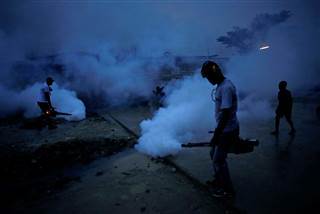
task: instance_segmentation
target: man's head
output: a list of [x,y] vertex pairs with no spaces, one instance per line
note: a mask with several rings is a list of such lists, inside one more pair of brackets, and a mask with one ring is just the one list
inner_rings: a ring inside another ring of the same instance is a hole
[[279,90],[285,90],[287,86],[287,82],[285,81],[280,81],[278,86],[279,88]]
[[52,77],[47,77],[46,82],[48,85],[48,86],[52,85],[52,84],[54,81]]
[[223,81],[224,77],[219,66],[215,62],[211,61],[205,61],[202,66],[201,73],[203,78],[207,78],[210,83],[214,85],[219,83]]

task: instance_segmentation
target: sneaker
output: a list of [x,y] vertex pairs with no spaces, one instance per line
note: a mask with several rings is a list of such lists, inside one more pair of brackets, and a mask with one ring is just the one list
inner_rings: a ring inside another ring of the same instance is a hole
[[220,188],[221,189],[219,189],[213,192],[215,193],[211,194],[215,197],[219,198],[234,197],[235,194],[232,192],[227,192],[224,190]]
[[279,133],[278,131],[273,131],[269,134],[277,136]]
[[219,182],[215,179],[214,180],[210,180],[206,181],[206,184],[211,187],[216,188],[220,187],[219,186]]

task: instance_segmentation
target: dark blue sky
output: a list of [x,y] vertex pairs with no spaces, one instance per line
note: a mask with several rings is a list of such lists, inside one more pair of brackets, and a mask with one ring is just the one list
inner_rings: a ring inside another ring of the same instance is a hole
[[294,14],[286,25],[290,27],[300,28],[310,24],[319,34],[319,16],[316,12],[320,9],[318,1],[287,0],[263,1],[164,1],[103,1],[99,0],[93,1],[74,0],[54,1],[50,0],[36,1],[1,1],[0,17],[0,31],[3,38],[11,38],[1,42],[9,42],[13,40],[16,45],[20,45],[27,49],[32,48],[44,52],[52,52],[60,50],[70,50],[89,49],[102,43],[106,43],[122,47],[139,46],[143,55],[155,55],[160,54],[166,49],[178,54],[208,54],[206,52],[228,54],[228,50],[216,42],[216,38],[224,34],[234,26],[247,27],[256,14],[263,13],[277,13],[284,9],[289,10]]

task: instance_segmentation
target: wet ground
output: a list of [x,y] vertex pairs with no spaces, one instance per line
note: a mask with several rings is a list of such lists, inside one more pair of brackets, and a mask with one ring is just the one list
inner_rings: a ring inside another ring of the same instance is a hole
[[[139,123],[144,119],[153,116],[147,108],[142,107],[107,110],[100,110],[98,114],[80,122],[61,124],[58,129],[53,131],[44,130],[21,130],[16,123],[1,124],[0,130],[2,151],[15,150],[36,151],[44,146],[53,145],[59,145],[63,147],[62,151],[78,150],[76,148],[87,148],[76,152],[77,155],[71,155],[70,165],[61,165],[48,172],[38,175],[38,182],[31,183],[31,187],[45,181],[57,179],[43,186],[43,190],[30,200],[21,197],[7,213],[190,213],[309,213],[313,209],[315,213],[320,212],[317,203],[320,193],[320,173],[318,169],[320,162],[320,146],[319,142],[320,132],[320,120],[315,117],[315,104],[298,102],[294,109],[294,120],[298,132],[293,138],[288,135],[288,128],[285,121],[281,121],[281,133],[277,139],[268,133],[273,129],[273,120],[254,122],[241,121],[241,136],[246,137],[252,137],[260,139],[260,144],[252,153],[237,155],[229,155],[228,161],[233,182],[237,193],[234,200],[218,200],[213,198],[205,185],[206,181],[212,178],[212,167],[207,148],[186,148],[174,157],[156,160],[141,154],[130,148],[134,139],[135,135],[139,135]],[[89,155],[89,162],[74,158],[88,153],[93,155]],[[30,160],[31,164],[40,165],[41,159],[34,159],[33,155]],[[61,150],[54,149],[46,151],[49,158],[51,154]],[[122,145],[115,147],[110,147],[110,145]]]
[[[274,123],[273,119],[265,121],[255,121],[253,122],[241,121],[241,137],[256,138],[260,140],[260,145],[251,153],[235,155],[230,153],[228,160],[232,178],[237,194],[233,206],[248,213],[306,213],[312,210],[319,212],[320,209],[317,203],[320,196],[320,172],[317,170],[320,165],[320,121],[316,116],[316,103],[298,101],[295,105],[293,114],[297,132],[295,136],[288,135],[289,127],[285,120],[281,120],[280,136],[276,137],[269,134],[274,129]],[[209,148],[184,148],[179,154],[174,157],[170,157],[169,160],[194,180],[204,185],[206,181],[212,179],[212,168],[209,154]],[[127,119],[129,125],[132,130],[138,130],[139,112],[144,118],[146,114],[140,109],[132,115],[130,119],[122,118],[122,122],[126,124]],[[117,112],[120,118],[121,113]]]
[[[320,165],[320,121],[314,115],[314,104],[309,104],[295,103],[294,120],[298,131],[295,136],[288,135],[289,128],[285,120],[281,120],[281,133],[278,138],[268,134],[273,128],[273,121],[271,120],[264,123],[246,123],[246,121],[241,121],[241,135],[244,137],[252,137],[260,140],[260,144],[252,153],[235,155],[230,153],[228,160],[230,170],[233,182],[237,193],[234,206],[247,211],[247,213],[302,213],[319,212],[318,200],[320,197],[320,173],[318,169]],[[205,148],[185,149],[172,159],[173,161],[182,168],[200,181],[204,182],[212,177],[210,170],[211,166],[208,154],[209,150]]]

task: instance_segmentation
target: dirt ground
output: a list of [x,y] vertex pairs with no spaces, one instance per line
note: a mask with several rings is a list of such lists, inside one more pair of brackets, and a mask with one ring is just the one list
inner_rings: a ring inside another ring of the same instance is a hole
[[[101,115],[95,114],[82,121],[76,122],[61,121],[57,129],[51,130],[44,128],[40,130],[36,129],[24,129],[25,121],[21,120],[1,121],[0,131],[1,143],[0,163],[1,175],[1,210],[5,213],[140,213],[211,213],[222,213],[225,208],[217,203],[213,203],[214,199],[182,174],[173,166],[166,164],[164,160],[159,159],[155,160],[138,153],[131,148],[135,141],[135,136],[129,131],[119,124],[125,111],[131,121],[125,121],[129,126],[136,125],[150,113],[144,108],[134,108],[130,109],[115,109],[107,112],[103,110]],[[133,113],[139,117],[129,117]]]
[[[79,181],[79,176],[68,175],[68,167],[81,164],[87,164],[99,157],[109,156],[122,150],[132,144],[134,139],[124,130],[111,119],[106,117],[104,118],[97,115],[93,115],[82,121],[76,122],[69,122],[61,120],[57,129],[49,130],[46,127],[41,129],[34,128],[30,128],[30,123],[36,121],[33,119],[21,120],[1,121],[0,132],[0,171],[1,203],[2,207],[11,207],[22,201],[32,201],[41,198],[43,194],[54,192],[61,189],[70,182]],[[28,129],[25,128],[25,124],[28,124]]]
[[107,138],[118,139],[127,137],[127,132],[120,127],[110,118],[106,116],[102,117],[96,114],[97,115],[91,115],[84,120],[75,122],[70,122],[62,120],[58,120],[58,128],[56,129],[50,130],[45,127],[38,129],[33,126],[25,124],[35,123],[35,119],[29,119],[8,121],[0,121],[0,136],[6,136],[1,139],[1,146],[15,147],[24,149],[33,150],[44,144],[53,144],[59,141],[68,141],[76,139],[80,139],[87,140]]
[[174,168],[167,166],[161,162],[153,160],[132,150],[128,150],[108,158],[101,159],[77,170],[81,178],[81,182],[77,182],[69,186],[63,191],[32,204],[27,208],[14,210],[20,213],[52,213],[213,213],[223,213],[223,209],[212,202],[211,197],[205,192],[200,190],[187,179],[176,172]]

